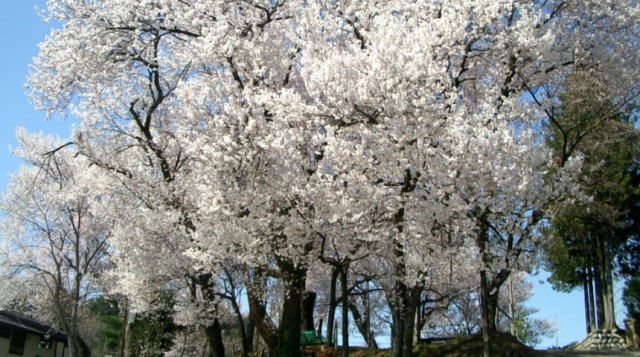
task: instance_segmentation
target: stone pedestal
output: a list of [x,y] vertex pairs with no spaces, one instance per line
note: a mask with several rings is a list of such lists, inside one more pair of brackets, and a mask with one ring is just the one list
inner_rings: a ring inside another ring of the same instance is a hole
[[640,321],[630,318],[625,320],[625,334],[627,347],[631,349],[640,349]]
[[587,338],[576,346],[576,350],[627,350],[627,345],[624,337],[616,331],[609,330],[603,329],[605,330],[596,330],[590,333]]

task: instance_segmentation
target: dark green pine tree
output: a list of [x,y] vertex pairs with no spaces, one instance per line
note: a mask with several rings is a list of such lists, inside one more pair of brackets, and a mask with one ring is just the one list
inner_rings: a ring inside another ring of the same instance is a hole
[[636,118],[623,114],[623,108],[608,91],[605,83],[600,83],[593,71],[576,72],[567,79],[561,107],[557,114],[550,121],[548,142],[555,152],[557,165],[561,166],[572,156],[581,154],[584,158],[582,190],[593,199],[589,202],[578,201],[563,207],[548,230],[548,239],[545,246],[546,268],[552,273],[550,281],[557,290],[568,291],[582,287],[585,299],[585,313],[588,333],[595,328],[615,329],[614,292],[613,278],[617,273],[632,272],[637,263],[634,250],[638,242],[638,209],[640,201],[640,191],[638,183],[640,159],[639,134],[634,125]]
[[640,321],[640,279],[639,275],[627,280],[623,293],[623,302],[628,312],[629,317]]
[[104,340],[104,347],[105,351],[117,351],[119,346],[122,332],[123,320],[120,313],[120,310],[116,301],[102,296],[89,302],[89,309],[93,315],[97,316],[102,323],[101,333]]

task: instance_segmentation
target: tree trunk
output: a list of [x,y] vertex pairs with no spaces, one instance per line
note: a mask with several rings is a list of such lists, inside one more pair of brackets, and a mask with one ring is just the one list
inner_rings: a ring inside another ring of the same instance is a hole
[[132,351],[133,347],[133,333],[132,329],[135,322],[136,316],[135,312],[133,312],[128,309],[126,311],[124,338],[123,349],[123,357],[133,357]]
[[594,236],[595,241],[594,264],[594,273],[595,291],[596,305],[597,327],[599,329],[603,329],[605,325],[604,292],[604,278],[603,280],[604,273],[602,269],[602,262],[603,258],[601,252],[599,248],[600,244],[600,239],[596,236]]
[[126,307],[122,310],[124,316],[121,329],[121,342],[119,347],[120,349],[120,357],[126,357],[125,353],[126,349],[126,343],[125,343],[128,333],[128,328],[127,326],[128,320],[127,316],[128,312],[128,303],[124,303]]
[[603,329],[605,320],[604,309],[604,302],[603,283],[601,277],[601,273],[599,268],[594,270],[595,291],[596,309],[597,326],[598,329]]
[[414,346],[420,343],[420,338],[422,334],[422,328],[425,326],[422,323],[422,288],[415,297],[416,301],[416,304],[414,308],[415,311],[413,315],[413,344]]
[[326,344],[328,346],[332,346],[334,341],[334,330],[335,314],[337,305],[336,296],[336,289],[338,277],[340,271],[339,267],[333,267],[331,278],[330,286],[329,301],[329,310],[327,318]]
[[604,328],[611,330],[617,330],[617,325],[615,319],[614,297],[613,282],[607,281],[605,285],[604,294],[603,301],[604,299],[605,313],[604,311],[605,319]]
[[[497,322],[499,299],[499,287],[494,287],[492,286],[488,289],[487,298],[488,296],[486,305],[488,322],[488,327],[490,332],[494,332],[497,331]],[[492,295],[491,290],[495,291]]]
[[223,297],[229,301],[230,301],[238,322],[240,338],[241,339],[242,355],[244,357],[248,357],[248,353],[252,351],[252,341],[253,335],[251,335],[251,340],[249,339],[247,327],[238,302],[238,298],[236,294],[235,282],[231,273],[225,267],[224,270],[228,278],[228,281],[230,285],[230,290],[227,291],[228,294]]
[[367,289],[365,293],[365,331],[366,333],[364,337],[366,341],[368,349],[373,350],[378,350],[379,348],[376,341],[371,329],[371,311],[370,288],[370,283],[371,282],[367,281]]
[[249,352],[251,352],[250,342],[247,335],[247,328],[239,306],[235,299],[231,299],[232,304],[239,326],[239,331],[241,340],[242,348],[242,357],[248,357]]
[[583,285],[585,297],[585,318],[587,331],[587,335],[596,329],[595,307],[593,285],[594,284],[592,270],[593,265],[592,252],[589,248],[588,240],[583,238],[584,264],[584,278]]
[[247,319],[246,328],[247,349],[250,353],[254,351],[254,342],[256,326],[255,322],[252,316],[250,314]]
[[478,218],[479,231],[476,238],[478,247],[480,250],[483,266],[480,275],[480,293],[481,319],[483,347],[483,353],[484,357],[491,357],[490,338],[490,331],[495,330],[495,311],[491,306],[490,288],[487,275],[491,260],[488,244],[489,234],[489,227],[485,220],[486,216],[486,211]]
[[286,261],[279,261],[279,265],[282,272],[285,288],[285,295],[280,324],[278,327],[275,343],[269,347],[270,357],[301,357],[301,352],[300,346],[302,315],[302,300],[304,295],[306,274],[306,269],[296,267],[292,262]]
[[393,301],[391,308],[393,321],[391,334],[392,350],[392,357],[411,357],[413,354],[414,328],[414,319],[417,303],[413,300],[414,289],[410,289],[402,281],[396,281],[394,290]]
[[81,336],[76,332],[78,331],[74,332],[66,331],[69,347],[69,357],[90,357],[92,354],[89,347]]
[[303,321],[304,331],[315,331],[314,320],[314,313],[315,303],[317,295],[315,292],[308,291],[304,293],[303,304],[303,310],[302,315]]
[[391,340],[392,357],[403,357],[402,354],[403,330],[404,326],[403,322],[404,317],[399,306],[393,306],[392,317]]
[[421,289],[414,287],[406,289],[406,294],[405,315],[403,331],[403,347],[402,349],[403,357],[409,357],[413,355],[413,350],[415,339],[416,323],[416,317],[417,307],[419,303],[419,294]]
[[587,335],[591,333],[591,320],[590,311],[589,290],[588,281],[586,271],[585,269],[585,275],[583,279],[583,289],[584,297],[585,315],[586,329]]
[[215,316],[214,315],[212,324],[204,327],[204,332],[208,345],[208,357],[225,357],[225,350],[222,335],[222,330],[217,315],[218,311],[216,297],[214,293],[213,278],[212,273],[200,274],[197,281],[200,286],[202,293],[202,298],[205,304],[213,304]]
[[[419,343],[421,336],[421,332],[424,328],[430,316],[435,310],[428,308],[426,304],[430,301],[435,302],[437,301],[429,299],[429,293],[427,293],[423,296],[421,292],[419,299],[417,313],[418,311],[418,317],[416,329],[417,333],[417,340]],[[423,291],[424,294],[424,288]]]
[[[491,357],[490,341],[491,319],[488,306],[489,302],[489,288],[486,274],[486,270],[482,270],[480,273],[481,282],[480,286],[481,304],[481,317],[483,348],[483,353],[484,357]],[[495,325],[495,318],[494,320],[493,320]]]
[[341,290],[342,298],[341,296],[342,312],[342,357],[349,357],[349,318],[348,299],[349,295],[348,286],[348,264],[345,264],[342,269],[340,276],[341,286]]
[[209,348],[208,357],[225,357],[225,350],[222,335],[222,329],[220,324],[218,318],[214,318],[213,323],[210,325],[205,327],[204,331],[208,342],[208,350]]
[[302,316],[301,317],[304,285],[306,274],[306,269],[295,268],[292,264],[281,263],[281,269],[283,273],[283,277],[285,289],[285,294],[280,323],[277,327],[266,313],[265,304],[256,296],[248,291],[248,297],[251,317],[254,319],[256,328],[260,335],[267,345],[270,357],[301,357],[300,345]]
[[590,330],[593,331],[597,328],[596,310],[595,299],[594,283],[593,274],[593,270],[590,266],[587,271],[588,286],[589,300],[589,304],[590,326]]
[[[374,337],[372,336],[370,328],[370,312],[365,311],[364,318],[359,310],[354,298],[353,297],[349,299],[349,309],[354,319],[356,326],[363,337],[369,349],[377,350],[378,346]],[[368,309],[367,303],[368,299],[367,297],[368,293],[365,293],[365,309]]]
[[253,294],[251,290],[247,290],[247,299],[248,297],[250,315],[256,329],[263,340],[269,349],[277,343],[276,338],[277,328],[271,319],[267,316],[265,303]]
[[324,319],[320,318],[318,324],[316,332],[316,336],[321,336],[322,331],[323,327],[323,320]]
[[[393,289],[388,296],[387,299],[390,305],[392,317],[391,336],[391,357],[403,357],[402,352],[403,352],[404,322],[406,318],[405,312],[406,302],[406,286],[402,281],[396,280]],[[400,269],[401,272],[403,268],[403,263],[398,263],[395,270],[397,276],[404,276],[397,273]],[[400,254],[396,250],[396,255]]]
[[614,296],[614,284],[612,270],[611,256],[607,242],[603,241],[602,242],[603,269],[604,287],[603,296],[605,311],[605,328],[611,330],[617,330],[617,325],[615,319]]

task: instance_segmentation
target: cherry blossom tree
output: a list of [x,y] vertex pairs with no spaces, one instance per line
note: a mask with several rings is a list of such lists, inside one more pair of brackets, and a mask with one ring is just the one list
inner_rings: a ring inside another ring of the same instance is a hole
[[[526,305],[528,299],[533,295],[532,284],[527,281],[528,274],[524,272],[513,272],[510,277],[511,282],[502,286],[500,295],[499,308],[496,324],[499,331],[509,332],[520,339],[525,344],[534,346],[539,343],[542,337],[552,338],[557,330],[554,322],[544,319],[538,319],[530,316],[538,311]],[[432,312],[428,317],[427,323],[432,326],[428,336],[437,338],[439,337],[452,338],[477,334],[481,328],[481,308],[478,283],[476,278],[476,285],[459,291],[451,295],[450,299],[440,301],[432,308]]]
[[[65,23],[42,46],[29,82],[34,104],[51,116],[74,115],[82,122],[72,139],[79,153],[113,181],[111,207],[120,214],[113,236],[118,287],[143,305],[160,288],[183,286],[186,311],[201,313],[217,356],[224,353],[216,323],[216,305],[212,288],[222,262],[233,262],[244,269],[251,315],[272,356],[299,356],[300,309],[309,267],[319,255],[323,237],[345,242],[346,250],[361,245],[348,259],[369,254],[384,257],[388,272],[386,290],[393,317],[393,356],[411,356],[417,296],[433,274],[439,258],[456,256],[447,250],[475,239],[477,251],[468,258],[482,263],[484,314],[490,314],[490,283],[498,287],[515,266],[527,270],[536,247],[536,228],[548,214],[548,202],[571,191],[580,160],[567,160],[559,170],[551,170],[554,161],[538,132],[551,117],[561,79],[578,66],[609,53],[637,68],[636,5],[621,1],[431,1],[172,0],[49,0],[47,15]],[[263,295],[266,283],[276,280],[284,286],[279,321],[269,314]],[[618,79],[629,88],[639,78],[633,70]],[[150,268],[147,261],[164,262]],[[484,330],[491,329],[486,315]]]
[[109,254],[108,241],[112,224],[110,216],[102,210],[101,197],[94,193],[96,171],[84,157],[76,156],[74,151],[63,145],[61,140],[27,133],[24,129],[18,129],[17,134],[21,146],[15,152],[26,164],[12,179],[0,202],[2,213],[2,247],[0,255],[3,295],[0,303],[5,306],[20,297],[30,305],[38,316],[50,321],[68,336],[71,357],[88,357],[91,353],[81,330],[84,304],[98,288],[97,279],[105,268]]

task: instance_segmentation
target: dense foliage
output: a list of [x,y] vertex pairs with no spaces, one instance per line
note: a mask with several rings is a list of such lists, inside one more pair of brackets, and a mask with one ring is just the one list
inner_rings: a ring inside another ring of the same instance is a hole
[[588,332],[597,328],[613,329],[615,325],[614,301],[614,278],[619,274],[634,277],[639,273],[632,267],[637,265],[638,225],[638,209],[640,205],[640,134],[635,127],[635,116],[625,113],[618,99],[611,93],[612,89],[601,83],[598,72],[575,72],[567,79],[561,112],[553,123],[549,142],[557,157],[562,157],[562,152],[579,150],[584,154],[583,177],[579,183],[590,200],[564,205],[548,232],[550,237],[546,244],[546,267],[552,274],[550,280],[555,288],[565,291],[580,288],[584,290]]
[[[562,136],[560,159],[544,138],[557,123],[566,76],[584,68],[598,73],[622,112],[634,111],[638,87],[638,3],[625,1],[502,1],[358,0],[49,0],[45,16],[63,23],[41,46],[28,81],[33,104],[53,118],[75,116],[79,122],[68,145],[48,152],[77,158],[82,173],[95,172],[83,187],[112,224],[108,227],[109,265],[90,277],[100,279],[103,293],[123,297],[132,314],[157,309],[162,296],[171,295],[175,322],[203,334],[209,355],[224,356],[223,325],[232,317],[241,328],[243,354],[254,348],[251,336],[256,330],[271,356],[299,356],[304,289],[329,275],[329,321],[342,294],[345,316],[350,293],[382,291],[391,323],[392,355],[410,356],[430,302],[479,286],[486,355],[492,330],[496,330],[500,290],[513,271],[532,270],[541,241],[540,228],[547,224],[561,202],[586,198],[578,181],[584,156],[568,135]],[[373,315],[363,308],[363,322]],[[360,328],[370,330],[370,320]]]
[[636,277],[629,280],[626,285],[623,292],[623,302],[627,310],[629,317],[633,318],[637,321],[640,321],[640,278]]

